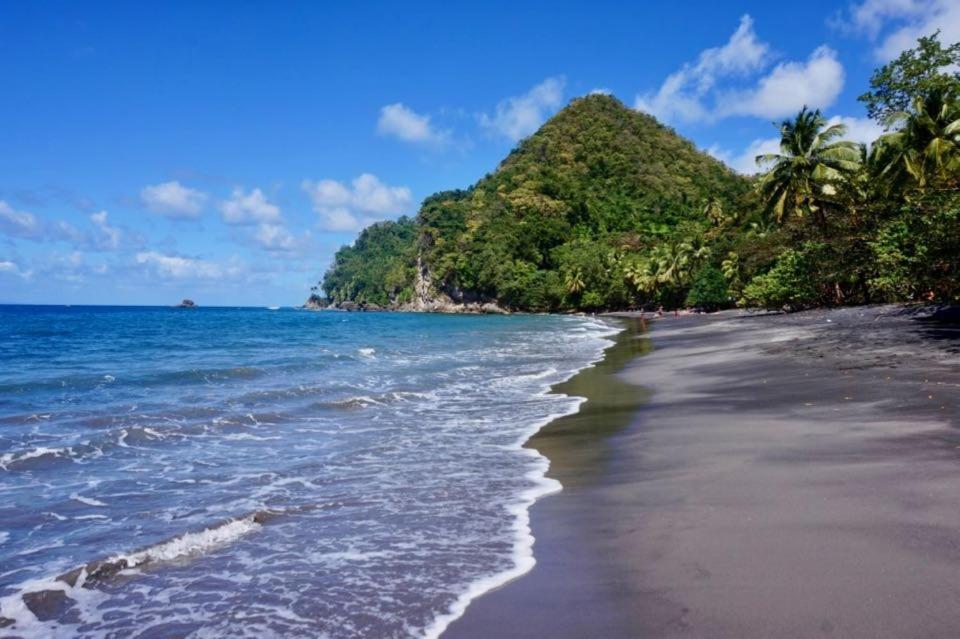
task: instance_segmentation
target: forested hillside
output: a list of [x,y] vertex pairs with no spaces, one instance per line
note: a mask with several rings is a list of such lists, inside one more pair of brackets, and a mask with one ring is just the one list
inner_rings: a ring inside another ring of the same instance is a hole
[[594,95],[577,99],[516,148],[495,171],[467,190],[438,193],[426,199],[415,221],[382,222],[363,231],[354,246],[341,249],[321,286],[332,299],[388,304],[407,301],[412,297],[418,254],[437,290],[456,300],[495,300],[506,307],[522,309],[619,308],[634,304],[635,293],[622,272],[631,259],[652,248],[703,233],[709,226],[710,207],[732,210],[749,191],[749,182],[645,114],[632,111],[610,96]]
[[576,99],[512,151],[498,168],[469,189],[438,193],[425,200],[415,220],[377,223],[362,232],[354,245],[342,248],[320,285],[328,301],[399,307],[426,295],[454,302],[492,302],[516,310],[592,310],[629,308],[644,304],[689,305],[713,308],[735,304],[790,307],[895,300],[957,298],[960,251],[960,102],[960,45],[943,47],[934,34],[875,73],[869,90],[861,99],[889,131],[869,147],[844,140],[844,128],[807,109],[780,124],[781,153],[757,159],[765,173],[750,179],[736,174],[667,127],[603,94]]

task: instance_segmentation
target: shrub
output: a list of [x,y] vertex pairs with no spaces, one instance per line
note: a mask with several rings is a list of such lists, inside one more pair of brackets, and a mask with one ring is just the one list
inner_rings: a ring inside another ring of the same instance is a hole
[[777,308],[785,306],[800,308],[815,305],[820,298],[818,288],[817,290],[813,254],[808,251],[789,249],[784,251],[771,270],[764,274],[754,277],[744,289],[741,304],[761,306],[767,308]]
[[685,304],[711,311],[729,306],[731,301],[726,281],[722,273],[716,267],[708,266],[699,271],[694,278],[694,281],[686,297]]

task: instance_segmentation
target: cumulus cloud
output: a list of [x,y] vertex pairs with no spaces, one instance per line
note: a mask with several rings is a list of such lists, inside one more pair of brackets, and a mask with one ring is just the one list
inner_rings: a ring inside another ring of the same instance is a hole
[[8,260],[0,260],[0,275],[10,275],[25,279],[29,279],[32,275],[32,271],[23,269],[15,262]]
[[545,80],[520,96],[509,97],[498,104],[493,114],[480,114],[480,124],[491,132],[505,137],[513,141],[517,141],[533,133],[562,102],[565,80],[561,77],[552,77]]
[[[761,172],[755,161],[756,156],[773,153],[780,153],[780,137],[771,137],[769,138],[759,138],[752,140],[741,153],[733,153],[718,146],[710,147],[707,152],[740,173],[747,175],[752,175]],[[868,118],[857,118],[845,116],[833,116],[828,119],[828,125],[841,124],[848,128],[843,138],[859,143],[870,145],[883,133],[882,127]]]
[[313,208],[321,217],[321,228],[332,231],[347,231],[356,230],[372,222],[407,212],[412,204],[412,196],[410,188],[387,186],[374,175],[365,172],[353,180],[350,185],[335,180],[327,179],[316,181],[304,180],[301,185],[312,201]]
[[144,251],[136,254],[135,259],[136,263],[150,270],[157,275],[165,279],[184,280],[190,279],[207,280],[216,280],[224,278],[239,276],[242,272],[242,266],[236,259],[224,264],[205,260],[161,253],[156,251]]
[[240,225],[270,223],[277,223],[280,219],[280,208],[269,202],[264,194],[258,187],[247,193],[241,188],[235,188],[230,198],[220,203],[220,209],[222,218],[227,224]]
[[740,154],[732,153],[716,146],[710,148],[706,151],[736,171],[745,175],[752,175],[761,172],[755,160],[758,155],[780,152],[780,138],[762,138],[754,139]]
[[747,115],[766,118],[787,116],[797,112],[804,106],[821,109],[832,105],[841,92],[845,76],[843,67],[837,59],[836,52],[829,47],[821,46],[814,51],[806,62],[786,62],[779,64],[758,82],[756,87],[748,90],[726,92],[719,97],[719,115]]
[[732,116],[781,117],[797,111],[805,105],[818,108],[828,107],[836,100],[843,86],[845,75],[834,51],[825,45],[817,48],[806,61],[786,61],[778,64],[764,74],[758,75],[773,62],[770,46],[757,38],[752,17],[744,15],[738,27],[725,45],[702,51],[695,62],[686,64],[668,77],[657,91],[638,96],[634,107],[666,121],[704,122]]
[[843,124],[846,128],[845,139],[864,144],[871,145],[878,137],[884,133],[883,127],[872,120],[868,118],[859,118],[844,116],[834,116],[828,119],[828,124]]
[[299,237],[293,234],[282,224],[261,224],[254,235],[254,239],[260,247],[272,253],[295,253],[306,247],[310,238],[309,232],[305,233]]
[[110,225],[108,219],[108,214],[105,210],[97,213],[91,214],[90,219],[96,229],[97,233],[94,239],[94,245],[98,248],[109,250],[114,250],[119,248],[123,234],[119,228]]
[[43,233],[43,226],[39,220],[32,214],[28,212],[16,210],[5,201],[0,199],[0,229],[6,234],[16,237],[32,239],[41,237]]
[[678,71],[668,76],[658,91],[638,96],[635,103],[635,108],[667,121],[676,120],[696,121],[706,119],[709,113],[703,102],[704,97],[724,78],[743,76],[760,70],[767,64],[770,57],[770,46],[758,39],[754,30],[754,23],[750,15],[743,15],[735,31],[724,46],[705,49],[699,55],[696,62],[686,64]]
[[193,219],[199,216],[207,197],[206,193],[181,185],[177,180],[144,187],[140,193],[141,202],[150,211],[175,219]]
[[106,211],[90,214],[89,219],[93,228],[83,231],[63,220],[48,222],[28,212],[15,210],[6,202],[0,199],[0,231],[10,236],[38,242],[67,242],[79,248],[95,250],[115,250],[120,248],[125,233],[119,228],[111,225]]
[[417,143],[440,146],[449,141],[449,131],[440,130],[433,126],[430,115],[420,115],[400,102],[381,107],[377,128],[378,134],[394,137],[407,142]]
[[941,42],[952,43],[960,41],[960,3],[955,0],[866,0],[850,5],[847,26],[865,34],[876,42],[874,53],[879,61],[891,60],[904,50],[915,46],[917,38],[941,30]]

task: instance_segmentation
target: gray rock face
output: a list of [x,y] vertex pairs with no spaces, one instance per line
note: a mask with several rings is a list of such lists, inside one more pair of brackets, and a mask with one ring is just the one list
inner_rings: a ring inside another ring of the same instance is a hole
[[488,314],[508,314],[508,311],[497,305],[493,303],[486,303],[481,306],[481,312]]
[[460,299],[454,299],[448,293],[437,290],[428,267],[418,255],[417,260],[416,278],[414,284],[414,297],[412,301],[394,306],[394,310],[417,312],[506,314],[509,312],[492,301],[466,299],[457,292],[453,293]]
[[317,296],[313,295],[304,303],[303,307],[308,310],[323,310],[327,308],[327,307],[323,300]]
[[327,304],[318,295],[313,295],[304,303],[304,308],[310,310],[336,310],[353,312],[362,311],[370,312],[385,311],[450,313],[503,314],[509,314],[508,310],[498,305],[495,300],[481,299],[466,296],[461,292],[455,289],[450,292],[439,291],[434,282],[428,266],[418,257],[414,285],[413,299],[403,303],[393,303],[386,307],[373,303],[360,303],[349,300]]
[[63,590],[44,590],[41,591],[25,593],[22,597],[24,603],[29,610],[41,621],[49,621],[61,618],[70,608],[73,602]]

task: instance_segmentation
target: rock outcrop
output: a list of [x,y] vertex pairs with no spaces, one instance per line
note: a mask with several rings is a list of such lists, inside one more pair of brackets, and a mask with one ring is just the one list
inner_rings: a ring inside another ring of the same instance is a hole
[[302,308],[309,310],[324,310],[328,308],[328,306],[320,296],[314,294],[309,297],[304,304]]
[[366,312],[387,311],[444,313],[459,314],[463,313],[484,314],[509,314],[508,310],[498,305],[495,300],[491,300],[468,296],[459,291],[442,292],[438,291],[427,266],[418,255],[415,275],[413,300],[382,306],[374,303],[358,302],[347,300],[327,303],[317,295],[313,295],[304,303],[304,308],[310,310],[333,310],[353,312]]

